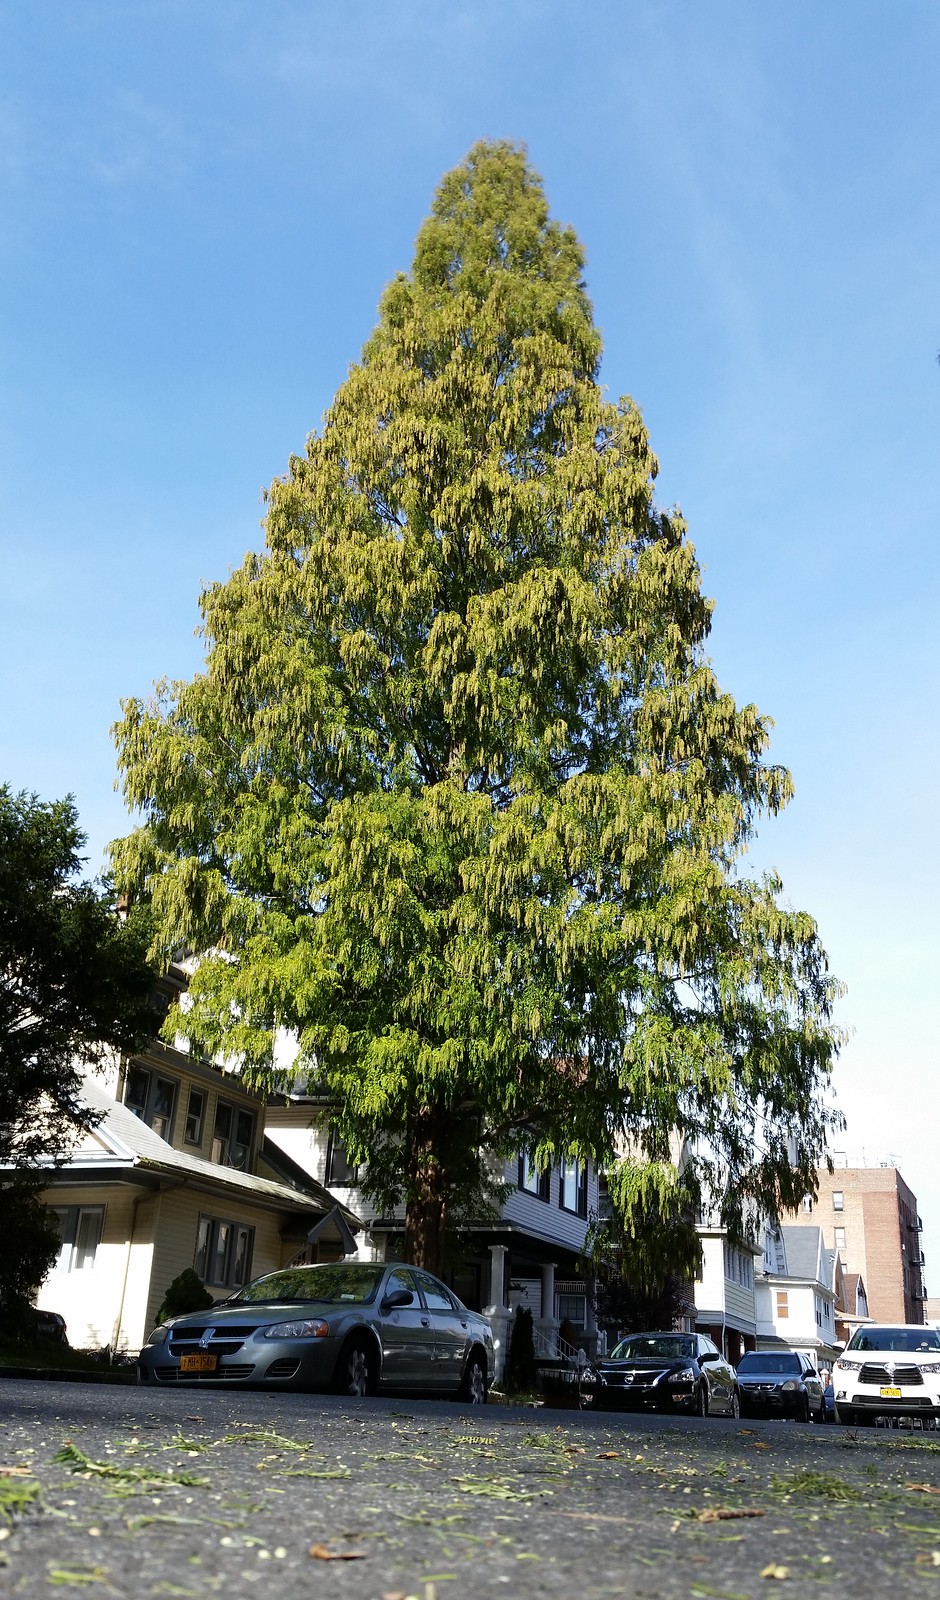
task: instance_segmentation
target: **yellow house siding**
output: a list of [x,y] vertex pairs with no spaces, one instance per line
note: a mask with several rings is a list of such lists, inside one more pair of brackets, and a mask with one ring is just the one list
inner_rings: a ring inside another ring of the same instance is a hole
[[[200,1193],[185,1185],[162,1192],[160,1197],[159,1212],[155,1223],[156,1241],[153,1258],[153,1270],[145,1312],[146,1334],[155,1326],[157,1314],[170,1283],[184,1270],[194,1266],[199,1216],[205,1215],[254,1227],[251,1277],[280,1268],[283,1254],[280,1236],[280,1218],[277,1213],[261,1211],[237,1200]],[[209,1292],[219,1299],[232,1292],[226,1288],[208,1285]]]
[[[251,1111],[255,1119],[254,1157],[263,1135],[264,1111],[262,1103],[233,1078],[222,1073],[218,1068],[195,1061],[168,1047],[159,1047],[141,1053],[133,1058],[132,1064],[139,1065],[154,1075],[172,1079],[176,1086],[175,1104],[167,1141],[176,1149],[211,1160],[216,1114],[219,1102],[224,1101],[237,1109]],[[195,1088],[206,1098],[201,1136],[199,1143],[186,1141],[185,1136],[190,1093]],[[126,1070],[121,1079],[119,1101],[124,1099]]]
[[[281,1213],[256,1208],[240,1200],[200,1192],[187,1185],[171,1186],[158,1193],[135,1186],[88,1186],[51,1188],[42,1198],[49,1207],[103,1207],[102,1232],[92,1267],[70,1271],[68,1258],[60,1258],[40,1290],[37,1305],[60,1312],[66,1320],[69,1342],[76,1348],[100,1349],[111,1346],[133,1355],[140,1348],[155,1325],[157,1313],[171,1282],[194,1261],[199,1217],[204,1214],[254,1227],[251,1276],[278,1269],[297,1246],[285,1247],[280,1237]],[[223,1298],[229,1290],[209,1285],[215,1298]]]
[[[149,1277],[149,1239],[142,1240],[137,1261],[129,1260],[128,1241],[134,1200],[142,1193],[139,1189],[110,1186],[70,1188],[64,1186],[45,1192],[44,1203],[56,1207],[104,1208],[102,1230],[93,1265],[80,1270],[69,1270],[68,1251],[63,1253],[42,1286],[36,1302],[42,1307],[58,1311],[66,1318],[69,1342],[78,1348],[102,1348],[115,1342],[123,1292],[126,1307],[130,1294],[131,1265],[136,1279]],[[125,1273],[129,1280],[125,1290]]]

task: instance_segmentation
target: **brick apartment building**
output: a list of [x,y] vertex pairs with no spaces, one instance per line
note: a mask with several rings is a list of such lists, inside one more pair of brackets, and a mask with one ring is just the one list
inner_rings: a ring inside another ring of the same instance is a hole
[[822,1227],[825,1245],[838,1251],[847,1274],[859,1274],[866,1288],[869,1314],[875,1321],[925,1323],[926,1297],[920,1221],[916,1198],[893,1164],[885,1163],[875,1166],[836,1165],[833,1172],[818,1169],[818,1198],[813,1202],[807,1197],[801,1210],[785,1220],[790,1223]]

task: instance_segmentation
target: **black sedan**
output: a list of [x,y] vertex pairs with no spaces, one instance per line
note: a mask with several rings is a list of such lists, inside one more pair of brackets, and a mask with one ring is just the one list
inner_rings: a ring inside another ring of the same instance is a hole
[[787,1350],[747,1352],[738,1364],[737,1371],[743,1415],[788,1417],[803,1422],[826,1420],[823,1382],[810,1358],[803,1353]]
[[138,1359],[138,1381],[154,1385],[217,1385],[299,1389],[332,1389],[337,1393],[360,1396],[388,1390],[448,1395],[483,1404],[493,1374],[494,1348],[490,1326],[484,1317],[467,1309],[445,1285],[425,1271],[402,1264],[348,1262],[288,1268],[254,1280],[229,1299],[203,1311],[174,1318],[155,1329]]
[[600,1410],[616,1407],[690,1413],[705,1416],[712,1412],[736,1418],[741,1414],[735,1371],[708,1337],[691,1333],[655,1332],[630,1335],[621,1341],[607,1358],[596,1360],[593,1370],[593,1405]]

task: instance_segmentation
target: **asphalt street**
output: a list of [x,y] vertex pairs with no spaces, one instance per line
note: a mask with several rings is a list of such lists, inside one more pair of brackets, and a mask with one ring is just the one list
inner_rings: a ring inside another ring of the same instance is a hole
[[940,1435],[549,1410],[186,1389],[167,1392],[0,1379],[0,1596],[37,1597],[56,1589],[96,1597],[204,1596],[397,1600],[488,1600],[492,1596],[723,1598],[734,1600],[940,1595]]

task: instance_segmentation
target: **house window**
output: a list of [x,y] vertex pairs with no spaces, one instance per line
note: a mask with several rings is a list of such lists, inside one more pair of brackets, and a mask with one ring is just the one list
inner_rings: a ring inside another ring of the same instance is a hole
[[250,1279],[254,1229],[236,1222],[203,1215],[199,1218],[194,1265],[195,1270],[206,1284],[218,1287],[238,1288]]
[[782,1320],[788,1318],[788,1291],[776,1291],[776,1312],[777,1318]]
[[582,1217],[587,1217],[587,1165],[576,1160],[566,1159],[561,1163],[559,1181],[559,1207]]
[[212,1149],[212,1161],[244,1171],[250,1170],[255,1121],[254,1113],[221,1100],[217,1103]]
[[85,1270],[93,1268],[103,1229],[104,1207],[72,1207],[53,1208],[53,1216],[62,1241],[58,1264],[61,1269],[70,1272]]
[[724,1266],[724,1274],[727,1279],[748,1289],[753,1286],[753,1262],[750,1253],[731,1246],[725,1241],[723,1248]]
[[359,1184],[359,1167],[349,1161],[344,1144],[335,1130],[331,1129],[328,1144],[325,1182],[329,1185],[350,1187]]
[[189,1095],[184,1138],[186,1143],[198,1146],[202,1144],[205,1117],[206,1101],[206,1095],[204,1091],[191,1088]]
[[177,1084],[175,1080],[152,1072],[133,1062],[128,1068],[125,1082],[124,1105],[167,1142],[171,1141]]
[[844,1227],[836,1227],[834,1231],[835,1237],[835,1247],[841,1249],[845,1248],[846,1242],[846,1231]]
[[550,1169],[547,1167],[540,1172],[535,1164],[530,1153],[521,1153],[519,1159],[518,1187],[522,1191],[536,1196],[547,1203],[550,1199]]
[[810,1214],[813,1210],[813,1199],[811,1195],[808,1194],[804,1196],[802,1203],[802,1209],[804,1213]]
[[577,1332],[585,1332],[587,1323],[585,1296],[576,1294],[559,1294],[557,1298],[559,1322],[569,1322]]
[[844,1211],[844,1191],[832,1191],[832,1199],[833,1209],[838,1212]]

